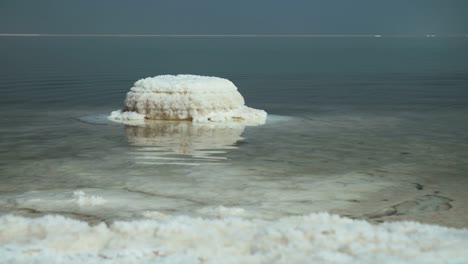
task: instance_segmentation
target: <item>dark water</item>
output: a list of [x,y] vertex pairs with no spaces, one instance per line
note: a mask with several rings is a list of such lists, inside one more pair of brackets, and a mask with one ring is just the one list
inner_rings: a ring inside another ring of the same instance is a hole
[[[275,38],[184,38],[180,39],[162,38],[147,39],[129,38],[2,38],[0,43],[2,52],[1,68],[2,107],[33,108],[37,105],[50,108],[68,106],[119,106],[128,87],[139,78],[164,74],[186,73],[226,77],[234,81],[251,104],[268,109],[276,104],[313,107],[313,109],[350,107],[357,109],[398,109],[434,107],[462,107],[466,104],[468,96],[467,88],[468,44],[466,39],[363,39],[343,38],[339,39]],[[289,107],[283,107],[275,111],[289,111]]]
[[[458,226],[468,225],[465,219],[443,222],[454,214],[459,217],[467,211],[462,186],[468,181],[468,42],[464,39],[423,38],[419,39],[351,38],[323,39],[315,38],[54,38],[0,38],[0,107],[2,123],[0,130],[0,195],[4,196],[0,211],[23,213],[84,213],[103,219],[135,217],[143,209],[191,214],[207,207],[221,205],[248,208],[265,218],[323,210],[364,218],[375,210],[430,197],[431,211],[415,207],[399,213],[415,218],[407,212],[418,212],[418,220],[431,218],[427,214],[441,211],[442,217],[434,222]],[[265,126],[230,129],[222,128],[189,128],[179,124],[162,129],[124,127],[120,125],[91,121],[121,107],[126,93],[135,81],[144,76],[185,73],[225,77],[235,83],[249,106],[266,110],[272,116]],[[110,199],[133,191],[171,200],[158,201],[149,209],[145,203],[140,206],[133,196],[127,199],[138,204],[131,208],[120,205],[100,210],[75,208],[59,203],[78,189]],[[180,155],[183,151],[173,139],[183,136],[190,146],[184,158],[213,157],[219,165],[187,166],[146,161],[160,158],[161,147],[169,154]],[[35,199],[49,199],[48,204],[31,202]],[[220,141],[209,141],[214,135],[220,135]],[[452,188],[458,192],[447,193]],[[376,197],[383,197],[379,204]]]

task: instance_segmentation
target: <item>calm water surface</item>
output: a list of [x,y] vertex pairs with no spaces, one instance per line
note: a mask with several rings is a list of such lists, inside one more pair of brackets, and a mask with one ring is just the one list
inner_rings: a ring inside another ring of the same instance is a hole
[[[24,38],[2,37],[0,41],[0,105],[2,124],[0,128],[0,213],[31,215],[57,213],[91,221],[106,221],[144,217],[146,212],[211,216],[221,207],[244,209],[246,217],[275,218],[287,215],[299,215],[317,211],[327,211],[378,222],[395,219],[409,219],[455,226],[468,226],[467,191],[468,175],[468,42],[464,39],[451,39],[255,38]],[[122,107],[125,94],[137,79],[150,76],[180,73],[210,75],[228,78],[236,84],[249,106],[266,110],[270,115],[266,125],[254,127],[224,124],[205,126],[176,122],[156,123],[145,126],[125,126],[105,121],[105,115]],[[80,204],[80,197],[90,198]]]

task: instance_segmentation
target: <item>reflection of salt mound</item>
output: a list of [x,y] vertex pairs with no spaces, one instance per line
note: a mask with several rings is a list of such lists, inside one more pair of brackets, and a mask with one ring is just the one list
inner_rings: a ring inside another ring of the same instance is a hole
[[195,163],[183,163],[186,165],[199,165],[199,161],[218,161],[226,158],[214,155],[225,153],[228,149],[233,149],[236,142],[243,139],[240,135],[243,131],[245,126],[241,123],[197,123],[177,121],[152,121],[141,125],[135,126],[126,125],[125,130],[126,135],[130,144],[136,147],[134,155],[137,159],[139,163],[152,163],[164,161],[164,163],[178,163],[191,161]]
[[[466,263],[468,256],[468,229],[454,229],[408,222],[400,222],[372,225],[364,221],[358,221],[327,214],[312,214],[303,216],[288,217],[272,221],[254,219],[250,220],[234,217],[215,219],[206,219],[183,216],[179,217],[164,217],[160,220],[144,220],[125,222],[116,222],[108,226],[103,223],[91,226],[83,222],[59,216],[47,216],[33,219],[9,215],[0,217],[0,254],[4,263],[48,263],[52,260],[69,263],[250,263]],[[162,215],[150,214],[158,219]]]
[[244,126],[236,126],[232,127],[228,126],[208,125],[194,125],[191,123],[174,121],[176,122],[160,122],[149,124],[142,126],[125,126],[125,133],[130,143],[134,145],[145,146],[162,146],[173,151],[176,154],[186,154],[191,155],[194,151],[202,149],[226,149],[226,146],[231,146],[239,140],[243,140],[240,136],[244,129]]
[[266,111],[254,109],[244,105],[244,99],[241,94],[237,91],[237,87],[230,81],[222,78],[192,75],[162,75],[151,78],[147,78],[137,81],[127,94],[125,101],[125,107],[123,111],[114,111],[109,118],[122,121],[129,120],[141,120],[145,119],[158,120],[190,120],[199,122],[208,121],[225,121],[234,120],[238,121],[243,120],[260,124],[264,123],[266,116]]

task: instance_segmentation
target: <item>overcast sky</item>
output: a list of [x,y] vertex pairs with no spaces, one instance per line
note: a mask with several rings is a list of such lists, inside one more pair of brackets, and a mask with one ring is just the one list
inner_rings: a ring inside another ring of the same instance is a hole
[[109,34],[468,34],[468,0],[295,0],[170,0],[164,1],[136,0],[132,1],[114,0],[78,0],[74,1],[60,0],[0,0],[0,33]]

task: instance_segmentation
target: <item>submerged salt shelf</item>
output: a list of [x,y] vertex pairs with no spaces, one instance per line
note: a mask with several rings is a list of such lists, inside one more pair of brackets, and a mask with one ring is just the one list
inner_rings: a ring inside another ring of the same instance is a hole
[[468,258],[468,230],[420,224],[412,222],[399,222],[376,225],[324,213],[282,218],[274,221],[269,221],[229,216],[231,210],[235,216],[243,211],[238,208],[222,208],[227,215],[217,219],[197,218],[184,216],[172,217],[156,212],[148,212],[147,216],[158,219],[117,222],[107,225],[103,223],[91,227],[86,223],[59,216],[50,215],[39,218],[27,218],[9,215],[0,217],[0,254],[4,263],[84,263],[112,263],[116,261],[128,263],[465,263]]
[[224,78],[193,75],[162,75],[138,80],[127,94],[125,101],[125,106],[123,110],[111,112],[110,119],[122,122],[138,122],[146,119],[153,120],[186,120],[198,122],[215,121],[244,121],[256,124],[264,124],[266,117],[266,112],[245,106],[244,99],[232,82]]

